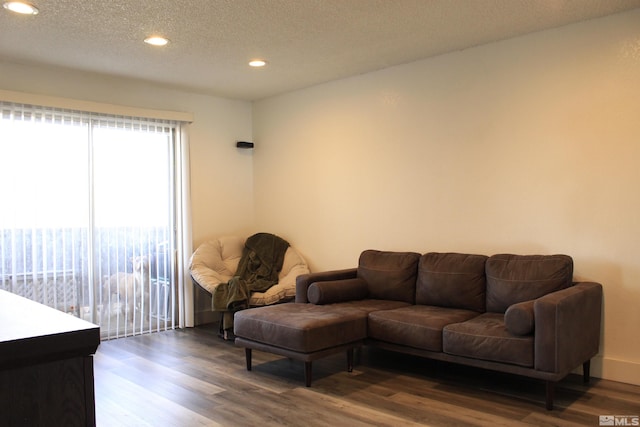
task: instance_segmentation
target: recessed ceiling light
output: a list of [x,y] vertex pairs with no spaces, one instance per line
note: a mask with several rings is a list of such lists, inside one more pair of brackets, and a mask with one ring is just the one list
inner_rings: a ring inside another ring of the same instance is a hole
[[249,66],[258,68],[259,67],[263,67],[268,63],[264,60],[260,59],[254,59],[256,60],[252,60],[249,62]]
[[145,43],[156,46],[164,46],[168,44],[169,40],[163,37],[159,36],[150,36],[144,40]]
[[28,15],[37,15],[39,11],[37,7],[25,2],[15,1],[9,1],[3,3],[3,7],[8,10],[18,13]]

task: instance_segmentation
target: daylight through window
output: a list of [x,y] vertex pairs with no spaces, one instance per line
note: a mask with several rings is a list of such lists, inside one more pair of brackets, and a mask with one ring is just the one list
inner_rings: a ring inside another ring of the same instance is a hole
[[0,212],[0,288],[99,324],[104,338],[110,338],[173,328],[175,313],[175,228],[176,137],[180,123],[176,122],[104,115],[0,102],[0,193],[3,197]]

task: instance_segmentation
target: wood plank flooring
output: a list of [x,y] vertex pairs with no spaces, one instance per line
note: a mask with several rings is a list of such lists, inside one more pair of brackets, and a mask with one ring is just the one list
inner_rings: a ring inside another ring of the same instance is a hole
[[338,355],[314,362],[312,388],[304,387],[304,363],[257,351],[253,351],[253,371],[246,371],[243,349],[217,337],[217,324],[164,332],[102,342],[95,357],[96,418],[99,427],[137,426],[176,427],[207,426],[448,426],[599,426],[599,415],[640,415],[640,387],[595,378],[586,386],[579,375],[571,375],[559,384],[556,391],[555,410],[544,410],[544,384],[533,380],[402,355],[375,349],[364,348],[352,373],[346,372],[346,355]]

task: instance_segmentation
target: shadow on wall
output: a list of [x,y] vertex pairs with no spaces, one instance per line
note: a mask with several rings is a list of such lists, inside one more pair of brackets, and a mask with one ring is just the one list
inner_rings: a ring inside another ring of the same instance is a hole
[[[607,331],[607,325],[622,325],[626,323],[625,318],[630,319],[638,309],[630,305],[628,301],[640,301],[640,290],[632,289],[624,284],[622,265],[610,262],[606,262],[598,258],[579,258],[574,260],[574,281],[593,281],[601,283],[603,287],[603,297],[602,318],[600,338],[600,351],[592,360],[591,369],[592,376],[603,378],[604,362],[608,344],[619,341],[618,336],[611,336],[612,333],[620,334],[619,336],[629,336],[619,329]],[[640,269],[632,275],[639,279],[635,282],[640,284]]]

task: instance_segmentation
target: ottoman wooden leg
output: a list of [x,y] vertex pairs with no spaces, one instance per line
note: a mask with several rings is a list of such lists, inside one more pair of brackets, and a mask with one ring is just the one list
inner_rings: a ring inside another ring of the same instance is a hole
[[305,361],[305,383],[306,387],[310,387],[311,386],[312,378],[312,362],[310,361]]
[[347,350],[347,366],[348,372],[352,372],[353,370],[354,353],[354,349],[352,348],[351,348]]
[[247,371],[251,371],[252,369],[252,349],[248,348],[245,348],[246,367]]

